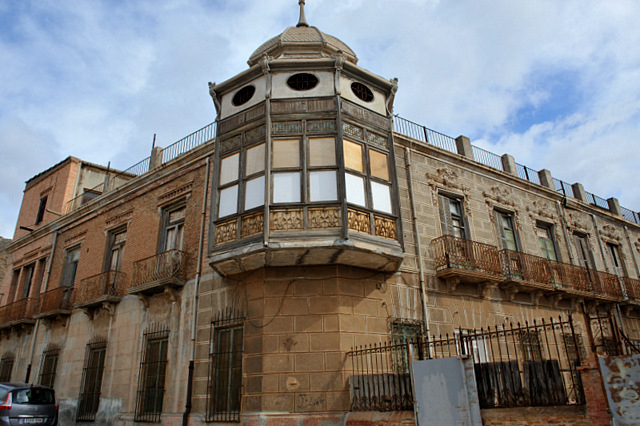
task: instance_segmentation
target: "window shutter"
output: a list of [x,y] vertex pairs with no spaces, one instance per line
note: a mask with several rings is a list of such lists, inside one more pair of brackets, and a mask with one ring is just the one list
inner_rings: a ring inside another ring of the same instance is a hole
[[439,212],[443,235],[453,235],[453,229],[450,212],[450,199],[442,195],[439,195]]

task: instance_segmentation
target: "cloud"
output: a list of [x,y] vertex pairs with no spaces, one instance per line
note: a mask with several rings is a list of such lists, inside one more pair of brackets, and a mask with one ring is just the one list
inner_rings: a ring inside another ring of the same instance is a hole
[[[581,181],[587,190],[606,198],[616,195],[624,206],[640,209],[640,190],[632,182],[638,150],[634,142],[640,133],[640,28],[635,21],[640,14],[640,4],[633,0],[594,1],[540,0],[533,2],[459,0],[455,1],[421,0],[308,0],[306,8],[307,22],[347,43],[360,58],[359,65],[386,78],[398,77],[400,85],[394,110],[402,116],[454,137],[464,133],[472,142],[498,154],[511,153],[519,163],[550,170],[554,176],[569,182]],[[214,120],[214,112],[206,82],[221,82],[246,69],[247,59],[260,44],[298,22],[298,6],[290,0],[241,2],[230,0],[195,0],[187,3],[176,0],[39,2],[30,0],[0,3],[0,58],[5,65],[0,70],[0,95],[0,129],[0,147],[10,171],[0,171],[7,179],[0,192],[0,235],[12,234],[24,181],[69,155],[123,169],[148,156],[154,133],[160,146],[168,145]],[[38,151],[32,163],[16,140],[28,139]]]

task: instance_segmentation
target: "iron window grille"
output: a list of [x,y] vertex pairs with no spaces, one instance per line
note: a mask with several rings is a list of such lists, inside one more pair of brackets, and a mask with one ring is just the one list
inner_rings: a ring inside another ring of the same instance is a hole
[[5,353],[0,360],[0,382],[10,382],[15,358],[15,355],[12,353]]
[[93,338],[93,340],[87,344],[80,392],[76,420],[81,421],[94,421],[99,407],[101,387],[104,370],[107,342],[104,338]]
[[39,383],[44,386],[50,387],[54,387],[55,380],[58,361],[60,350],[57,346],[51,346],[43,352],[41,366],[39,376]]
[[523,360],[528,361],[539,361],[543,360],[542,349],[540,341],[540,337],[537,331],[521,330],[519,334],[520,345],[523,356]]
[[211,323],[210,348],[209,379],[207,398],[207,407],[206,420],[220,422],[240,422],[242,382],[243,333],[244,329],[244,316],[231,309],[227,310],[218,314],[216,319]]
[[156,422],[160,422],[161,415],[163,410],[163,402],[165,391],[165,383],[168,354],[169,332],[168,328],[161,326],[153,326],[144,333],[143,354],[140,368],[134,421]]

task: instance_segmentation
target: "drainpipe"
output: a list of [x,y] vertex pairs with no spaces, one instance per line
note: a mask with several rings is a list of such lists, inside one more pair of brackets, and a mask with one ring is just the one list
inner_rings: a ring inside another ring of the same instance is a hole
[[192,395],[194,368],[194,362],[196,350],[196,335],[197,313],[199,287],[201,276],[205,226],[206,214],[206,208],[209,184],[210,168],[211,166],[209,157],[206,157],[206,164],[205,186],[204,190],[201,214],[200,235],[199,239],[197,267],[194,290],[193,301],[193,312],[191,328],[192,351],[191,358],[189,362],[187,392],[185,410],[183,416],[182,425],[187,426],[188,422],[188,418],[192,407]]
[[[36,339],[39,328],[40,319],[37,319],[35,324],[31,343],[30,347],[29,360],[25,379],[25,383],[28,383],[29,381],[34,356]],[[51,254],[49,258],[44,276],[43,288],[40,292],[40,294],[45,293],[47,289],[53,259],[55,252],[57,242],[58,234],[57,230],[54,235],[54,238],[52,246]]]
[[420,287],[420,292],[423,314],[423,321],[425,325],[425,335],[428,336],[429,327],[428,324],[427,313],[426,298],[424,286],[424,264],[420,239],[416,214],[416,209],[413,191],[412,166],[410,155],[411,155],[410,150],[407,146],[405,149],[405,164],[407,169],[408,189],[411,206],[411,211],[414,235],[416,243],[416,247],[418,256],[419,279]]

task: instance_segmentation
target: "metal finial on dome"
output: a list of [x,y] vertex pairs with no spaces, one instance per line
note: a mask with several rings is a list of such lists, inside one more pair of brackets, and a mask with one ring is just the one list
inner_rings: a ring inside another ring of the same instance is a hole
[[309,27],[305,17],[304,8],[305,4],[305,0],[299,0],[300,12],[300,16],[298,24],[295,26],[300,27]]

